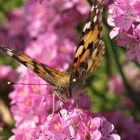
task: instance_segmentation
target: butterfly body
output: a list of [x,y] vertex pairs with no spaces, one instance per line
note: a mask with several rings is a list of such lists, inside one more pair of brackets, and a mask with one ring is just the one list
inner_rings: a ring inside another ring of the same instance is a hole
[[90,13],[89,20],[85,25],[83,29],[83,34],[81,38],[80,39],[78,46],[76,50],[74,59],[70,72],[62,72],[58,70],[48,66],[40,62],[21,52],[13,50],[7,47],[1,46],[0,47],[1,50],[18,61],[29,69],[35,73],[40,77],[46,81],[51,85],[53,86],[56,93],[62,101],[64,101],[70,98],[73,98],[79,92],[83,90],[82,88],[84,84],[84,81],[88,72],[93,71],[96,69],[99,64],[100,60],[102,57],[104,53],[104,45],[101,39],[102,23],[103,0],[94,0]]

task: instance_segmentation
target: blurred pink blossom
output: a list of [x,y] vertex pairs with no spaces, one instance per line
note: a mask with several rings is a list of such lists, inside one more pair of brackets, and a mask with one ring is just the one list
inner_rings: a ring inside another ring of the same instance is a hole
[[111,77],[110,78],[108,84],[109,91],[114,92],[112,93],[117,93],[121,94],[125,92],[124,84],[123,83],[122,79],[120,75],[115,75]]
[[130,85],[134,90],[136,93],[140,93],[140,71],[139,67],[136,67],[138,66],[134,63],[130,62],[128,63],[123,66],[123,70],[126,76],[127,80]]
[[[122,68],[127,81],[129,85],[133,90],[133,94],[139,98],[140,96],[140,70],[134,63],[130,62],[126,62],[126,63],[122,65]],[[116,93],[122,95],[124,95],[122,96],[126,98],[121,98],[121,103],[124,107],[128,109],[128,108],[130,109],[134,108],[134,105],[130,98],[127,97],[126,90],[122,79],[120,75],[118,74],[111,76],[108,82],[108,87],[110,92]]]
[[131,118],[133,117],[127,116],[126,116],[120,112],[111,112],[103,115],[107,118],[108,118],[108,120],[114,124],[116,131],[121,137],[121,140],[139,140],[140,138],[140,132],[139,134],[140,127],[140,123],[136,122]]
[[[126,63],[122,65],[122,68],[127,81],[134,90],[135,92],[140,93],[140,70],[134,63],[130,62],[126,62]],[[117,75],[113,75],[112,78],[111,76],[109,81],[108,84],[109,90],[112,92],[120,93],[124,93],[126,92],[121,76],[119,74],[115,74]]]
[[140,2],[137,0],[116,0],[114,3],[109,6],[109,11],[108,24],[113,27],[112,31],[110,33],[110,37],[112,38],[116,37],[117,41],[118,44],[122,46],[127,46],[127,48],[126,53],[129,59],[138,61],[139,63],[140,59],[140,55],[139,57],[140,49],[140,31],[139,33],[140,27],[140,12],[139,10],[140,6]]
[[12,67],[4,65],[0,65],[0,80],[7,79],[11,80],[14,79],[15,79],[15,73],[14,75]]
[[52,0],[51,1],[47,0],[46,2],[46,0],[40,4],[38,3],[34,3],[31,1],[27,2],[23,7],[13,10],[8,16],[7,21],[8,19],[8,23],[4,25],[4,27],[0,29],[0,42],[4,44],[8,45],[12,48],[15,48],[19,50],[24,50],[32,40],[36,39],[38,36],[43,34],[49,31],[57,32],[62,39],[64,38],[62,37],[68,37],[74,40],[76,40],[75,31],[74,29],[76,28],[78,22],[82,19],[84,20],[88,12],[89,8],[88,3],[79,0],[67,1],[60,0],[56,1]]

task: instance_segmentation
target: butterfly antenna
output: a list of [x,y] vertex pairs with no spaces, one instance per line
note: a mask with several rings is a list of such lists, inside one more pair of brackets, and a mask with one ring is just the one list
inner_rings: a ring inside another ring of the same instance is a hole
[[21,83],[8,81],[7,84],[10,85],[49,85],[51,84],[46,84],[48,83],[44,84],[40,84],[30,83]]

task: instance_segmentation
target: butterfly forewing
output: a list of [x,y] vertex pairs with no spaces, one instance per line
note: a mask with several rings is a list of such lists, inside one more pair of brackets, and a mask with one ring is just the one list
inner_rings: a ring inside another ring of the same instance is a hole
[[101,59],[104,52],[104,46],[102,41],[101,41],[102,23],[103,2],[103,1],[104,0],[94,0],[91,9],[89,17],[89,20],[85,25],[83,29],[83,34],[81,38],[80,39],[78,46],[76,50],[75,56],[72,67],[71,72],[70,79],[70,83],[72,83],[85,76],[87,72],[96,69],[97,65],[99,64],[99,60]]
[[18,51],[13,50],[6,47],[4,47],[0,46],[0,49],[4,51],[4,52],[18,61],[29,69],[35,73],[40,77],[46,81],[50,84],[54,86],[64,86],[67,82],[68,84],[69,79],[69,75],[65,72],[61,72],[42,63],[37,60],[36,60],[25,54]]

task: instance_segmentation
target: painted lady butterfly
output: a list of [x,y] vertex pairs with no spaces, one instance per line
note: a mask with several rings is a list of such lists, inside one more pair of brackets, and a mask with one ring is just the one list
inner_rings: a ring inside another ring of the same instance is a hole
[[102,40],[101,41],[102,24],[103,0],[94,0],[93,4],[90,11],[89,20],[85,25],[83,29],[83,33],[81,38],[80,39],[78,46],[76,50],[74,59],[71,70],[68,74],[68,72],[62,72],[48,66],[34,59],[27,55],[17,51],[11,49],[6,47],[0,46],[0,49],[4,51],[4,52],[18,61],[29,69],[31,70],[43,79],[53,86],[56,91],[56,93],[59,97],[61,100],[65,101],[66,98],[72,98],[76,93],[83,85],[84,84],[83,82],[87,73],[96,69],[99,64],[100,60],[102,57],[104,53],[104,44]]

